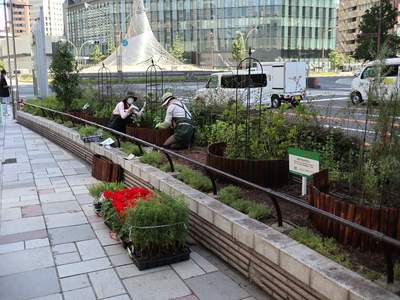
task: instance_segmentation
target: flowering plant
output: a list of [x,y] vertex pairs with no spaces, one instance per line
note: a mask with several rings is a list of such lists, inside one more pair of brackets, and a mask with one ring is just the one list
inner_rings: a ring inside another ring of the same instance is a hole
[[126,188],[116,192],[110,191],[105,191],[103,194],[105,199],[111,201],[112,205],[115,210],[121,217],[125,216],[125,213],[128,208],[132,208],[136,207],[136,202],[137,204],[138,199],[143,199],[141,200],[148,201],[153,195],[153,193],[147,189],[138,187],[132,188]]

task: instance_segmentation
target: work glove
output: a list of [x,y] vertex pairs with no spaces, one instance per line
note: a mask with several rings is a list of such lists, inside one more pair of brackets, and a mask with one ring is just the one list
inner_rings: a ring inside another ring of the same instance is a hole
[[161,127],[161,123],[157,123],[155,126],[156,129],[159,129]]

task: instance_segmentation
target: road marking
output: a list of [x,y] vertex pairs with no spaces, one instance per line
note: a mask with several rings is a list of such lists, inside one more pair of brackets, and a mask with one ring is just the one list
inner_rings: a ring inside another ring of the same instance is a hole
[[324,124],[323,127],[327,128],[331,128],[344,130],[351,131],[361,132],[365,132],[369,134],[375,134],[375,132],[370,130],[366,130],[366,131],[363,129],[351,128],[340,126],[336,126],[335,124],[335,126]]

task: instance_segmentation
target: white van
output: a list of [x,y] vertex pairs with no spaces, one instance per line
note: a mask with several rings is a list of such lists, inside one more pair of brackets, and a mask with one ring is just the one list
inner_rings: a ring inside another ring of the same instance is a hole
[[259,103],[261,97],[261,103],[271,108],[271,95],[267,87],[267,76],[259,71],[252,69],[250,76],[247,70],[242,70],[238,72],[229,72],[215,73],[211,75],[205,87],[197,91],[195,97],[197,99],[201,99],[210,103],[216,100],[227,102],[236,99],[236,92],[238,97],[242,102],[246,103],[248,98],[248,87],[250,87],[250,104],[255,104]]
[[373,80],[376,76],[380,64],[383,64],[383,71],[382,69],[383,78],[384,90],[380,91],[375,91],[385,96],[382,97],[387,97],[391,95],[394,91],[399,91],[400,87],[400,58],[392,58],[390,59],[385,59],[383,63],[379,61],[375,61],[368,63],[365,67],[355,74],[356,77],[353,79],[351,89],[351,100],[353,104],[357,104],[368,100],[368,93],[372,87],[371,86]]

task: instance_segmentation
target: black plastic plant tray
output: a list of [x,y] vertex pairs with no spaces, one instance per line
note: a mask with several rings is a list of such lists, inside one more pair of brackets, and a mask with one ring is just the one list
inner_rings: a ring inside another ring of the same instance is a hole
[[128,252],[135,265],[136,265],[139,270],[144,270],[162,266],[176,263],[187,260],[190,258],[190,250],[188,247],[184,247],[186,248],[179,253],[167,256],[161,257],[148,258],[148,257],[145,258],[139,257],[129,251]]

